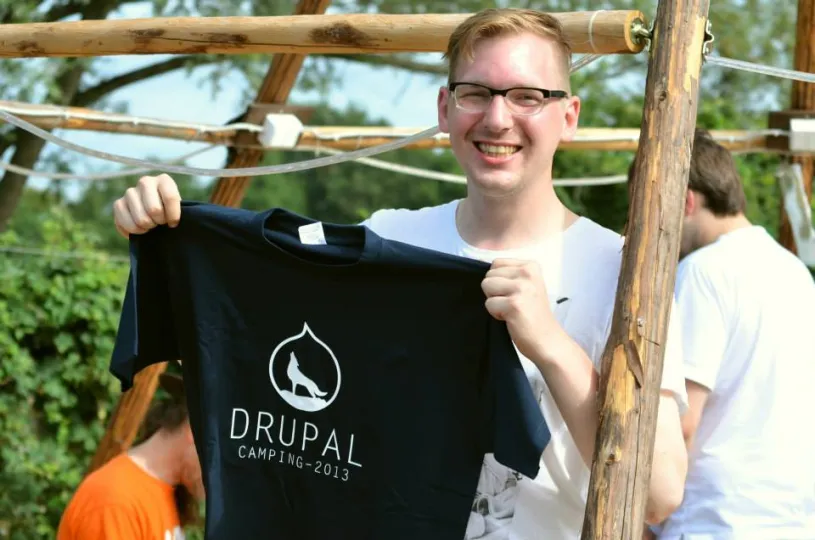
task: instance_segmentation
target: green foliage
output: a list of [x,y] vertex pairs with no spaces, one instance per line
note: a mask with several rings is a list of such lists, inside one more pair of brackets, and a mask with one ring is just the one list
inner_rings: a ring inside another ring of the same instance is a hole
[[[97,258],[82,259],[59,256],[58,253],[95,253],[96,239],[90,231],[73,223],[66,210],[52,207],[46,218],[28,224],[30,237],[38,237],[51,255],[40,256],[6,251],[0,258],[0,486],[0,539],[29,540],[54,538],[61,513],[82,477],[91,456],[103,434],[113,404],[119,393],[118,383],[107,372],[114,341],[128,267],[100,252]],[[7,250],[23,247],[18,233],[6,232],[0,236],[0,248]]]

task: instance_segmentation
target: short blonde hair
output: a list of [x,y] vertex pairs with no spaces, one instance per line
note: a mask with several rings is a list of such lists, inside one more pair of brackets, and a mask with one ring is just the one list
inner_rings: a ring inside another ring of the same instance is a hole
[[564,75],[568,84],[569,74],[571,66],[571,47],[565,36],[561,22],[551,14],[529,9],[499,8],[490,8],[478,12],[467,18],[452,32],[444,57],[449,62],[448,81],[452,82],[453,74],[461,59],[472,60],[475,46],[481,39],[513,34],[530,33],[552,40],[563,57]]

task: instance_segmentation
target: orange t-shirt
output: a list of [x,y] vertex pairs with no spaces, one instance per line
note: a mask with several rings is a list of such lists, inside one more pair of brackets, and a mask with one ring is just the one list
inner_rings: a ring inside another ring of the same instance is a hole
[[174,491],[172,486],[148,474],[123,453],[86,477],[80,485],[63,513],[56,540],[183,540],[184,536],[174,500]]

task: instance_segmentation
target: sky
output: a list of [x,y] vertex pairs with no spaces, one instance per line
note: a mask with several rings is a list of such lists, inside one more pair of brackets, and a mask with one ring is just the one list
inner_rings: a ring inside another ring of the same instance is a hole
[[[337,62],[342,81],[329,93],[329,104],[341,109],[352,103],[374,117],[384,118],[395,126],[423,129],[435,126],[437,122],[435,104],[439,81],[431,77],[392,69],[375,69],[351,62]],[[200,71],[191,76],[179,71],[128,86],[112,95],[112,100],[128,103],[128,114],[170,120],[222,125],[244,110],[247,104],[244,93],[246,89],[242,77],[236,74],[223,82],[221,91],[214,98],[209,85],[200,83]],[[54,135],[89,148],[126,156],[154,161],[168,161],[207,145],[141,136],[113,134],[74,130],[55,130]],[[163,55],[109,57],[105,58],[106,72],[110,74],[122,73],[143,65],[160,61],[168,57]],[[216,148],[186,161],[192,167],[219,168],[224,166],[226,153],[225,148]],[[114,170],[128,166],[108,162],[74,153],[77,161],[93,171]],[[132,18],[149,16],[149,5],[131,4],[115,18]],[[289,98],[290,103],[316,102],[318,95],[294,91]],[[36,187],[45,186],[47,179],[31,177],[29,185]],[[49,143],[44,151],[71,152]],[[428,61],[442,61],[439,55],[429,55]],[[249,93],[254,96],[256,89],[250,89]],[[304,154],[304,160],[314,156]]]

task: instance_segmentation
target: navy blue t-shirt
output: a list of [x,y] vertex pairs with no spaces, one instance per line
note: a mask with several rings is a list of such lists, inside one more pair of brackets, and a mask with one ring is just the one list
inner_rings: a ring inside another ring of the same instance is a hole
[[206,487],[206,538],[211,539],[263,538],[309,540],[462,540],[485,453],[492,452],[498,461],[528,476],[537,476],[541,453],[551,437],[504,324],[487,313],[480,284],[489,267],[484,263],[383,239],[365,226],[321,223],[278,207],[261,213],[185,201],[178,228],[159,227],[143,235],[131,236],[131,271],[111,370],[127,390],[139,370],[156,362],[181,360],[194,436]]

